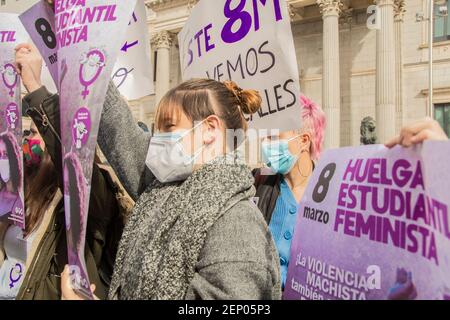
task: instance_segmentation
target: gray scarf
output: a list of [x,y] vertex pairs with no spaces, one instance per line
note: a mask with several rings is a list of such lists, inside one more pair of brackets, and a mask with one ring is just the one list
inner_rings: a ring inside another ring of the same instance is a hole
[[250,170],[245,164],[239,163],[230,164],[228,157],[221,157],[199,168],[184,183],[172,184],[162,184],[155,180],[140,197],[125,228],[117,255],[110,291],[110,299],[146,299],[169,300],[184,298],[195,272],[195,267],[204,244],[208,231],[223,214],[229,205],[244,199],[248,199],[254,195],[253,184],[254,180]]

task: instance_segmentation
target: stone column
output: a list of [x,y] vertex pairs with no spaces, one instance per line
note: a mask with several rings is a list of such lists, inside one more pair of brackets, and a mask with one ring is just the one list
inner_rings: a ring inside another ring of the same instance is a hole
[[398,134],[403,126],[404,119],[403,92],[403,70],[402,33],[405,10],[405,0],[394,0],[394,27],[395,49],[395,53],[396,91],[396,134]]
[[396,89],[395,80],[396,75],[395,60],[394,15],[394,0],[375,0],[378,6],[380,22],[380,28],[377,32],[376,72],[376,123],[378,142],[382,143],[395,136],[396,122],[396,104],[395,93]]
[[340,102],[341,98],[340,91],[340,76],[339,31],[339,15],[343,7],[341,0],[317,0],[323,19],[323,64],[322,97],[322,105],[327,118],[327,126],[325,134],[325,148],[338,148],[340,145]]
[[172,43],[172,36],[169,32],[165,31],[161,31],[152,37],[152,46],[157,50],[156,73],[155,96],[155,106],[159,103],[161,99],[166,93],[170,88],[170,50]]

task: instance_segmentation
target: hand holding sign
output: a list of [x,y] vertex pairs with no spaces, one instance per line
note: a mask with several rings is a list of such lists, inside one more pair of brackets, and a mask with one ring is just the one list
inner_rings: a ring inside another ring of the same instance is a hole
[[[73,289],[74,285],[72,284],[72,280],[75,273],[76,272],[72,272],[71,267],[67,264],[64,268],[63,272],[61,275],[61,300],[85,300],[83,296],[78,295]],[[96,297],[94,293],[96,289],[96,288],[95,284],[91,284],[90,287],[91,292],[94,297],[95,300],[100,300]]]
[[21,15],[19,17],[25,29],[26,29],[32,40],[40,52],[47,67],[52,77],[55,84],[57,84],[58,75],[57,60],[57,40],[55,32],[54,19],[54,14],[50,6],[44,1],[40,1]]
[[415,144],[421,143],[426,140],[444,141],[449,140],[447,136],[440,125],[437,121],[430,118],[424,118],[426,119],[419,120],[411,124],[406,126],[401,130],[400,135],[392,139],[386,143],[387,147],[391,148],[398,144],[405,147],[409,147]]
[[16,63],[18,72],[21,76],[22,81],[24,85],[28,92],[32,92],[38,89],[42,86],[41,82],[42,62],[42,58],[39,53],[36,47],[32,45],[28,44],[21,44],[16,47]]

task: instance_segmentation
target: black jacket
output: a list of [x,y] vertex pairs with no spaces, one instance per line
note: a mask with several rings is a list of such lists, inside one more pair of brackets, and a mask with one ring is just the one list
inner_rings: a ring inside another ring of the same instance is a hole
[[275,206],[280,193],[280,184],[282,176],[281,174],[271,175],[262,175],[260,169],[254,169],[253,174],[255,179],[255,183],[256,193],[255,197],[258,198],[258,207],[262,213],[264,217],[267,224],[270,224]]
[[[280,193],[280,184],[283,177],[281,174],[269,175],[262,175],[260,169],[256,169],[252,171],[255,181],[256,194],[255,197],[258,198],[258,207],[262,212],[267,224],[270,224],[272,217],[276,204],[278,198]],[[315,165],[313,161],[313,170],[315,169]]]

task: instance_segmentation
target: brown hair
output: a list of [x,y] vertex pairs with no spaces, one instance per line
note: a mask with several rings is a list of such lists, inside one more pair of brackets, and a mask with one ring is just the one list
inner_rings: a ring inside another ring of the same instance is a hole
[[47,151],[44,151],[40,165],[31,167],[25,166],[25,207],[27,208],[26,225],[25,233],[28,234],[32,233],[42,220],[45,211],[50,204],[58,190],[58,176],[50,156]]
[[262,100],[258,92],[254,90],[243,90],[232,81],[220,82],[209,79],[193,79],[183,83],[169,91],[162,99],[158,107],[155,119],[155,125],[157,130],[162,130],[173,118],[173,112],[178,112],[182,111],[192,122],[201,121],[212,115],[217,115],[224,123],[226,129],[247,129],[247,123],[243,114],[251,115],[260,109]]

